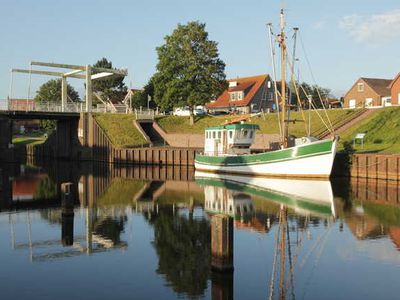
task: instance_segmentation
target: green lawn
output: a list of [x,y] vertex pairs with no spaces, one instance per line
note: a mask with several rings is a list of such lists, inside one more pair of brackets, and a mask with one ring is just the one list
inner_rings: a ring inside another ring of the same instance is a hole
[[[400,153],[400,107],[393,107],[380,109],[341,135],[341,141],[339,147],[340,150],[344,142],[352,143],[354,136],[358,133],[366,133],[363,149],[360,144],[356,144],[355,151],[371,151],[389,153]],[[144,138],[136,128],[133,123],[135,119],[135,115],[113,114],[97,114],[95,118],[116,147],[135,147],[146,146],[147,143]],[[189,122],[189,117],[168,116],[164,116],[157,119],[158,124],[168,133],[203,133],[205,128],[224,124],[226,120],[230,120],[240,117],[244,117],[244,115],[239,115],[233,116],[225,115],[223,116],[211,116],[197,117],[192,127]],[[270,134],[279,132],[277,116],[274,112],[263,116],[251,117],[250,122],[260,125],[260,132]],[[327,110],[330,121],[334,124],[355,114],[355,110],[339,110]],[[305,127],[308,123],[308,112],[305,111],[306,122],[296,121],[294,124],[290,123],[290,133],[296,136],[303,136],[305,133]],[[312,134],[320,133],[324,128],[316,112],[314,110],[311,114],[311,122]],[[301,119],[301,113],[297,112],[293,112],[290,119]],[[27,141],[23,140],[15,142],[24,143],[29,143],[37,141]],[[325,112],[318,111],[323,117]]]
[[134,125],[135,117],[134,115],[126,114],[96,114],[94,117],[98,123],[103,129],[115,147],[120,148],[131,148],[143,146],[147,146],[148,144],[146,140]]
[[[196,118],[195,123],[192,127],[189,122],[189,117],[167,116],[157,119],[158,124],[168,133],[203,133],[205,128],[224,124],[226,120],[231,120],[236,118],[245,117],[245,115],[237,115],[233,116],[227,115],[221,116],[205,116]],[[251,117],[251,123],[260,125],[260,132],[268,134],[279,133],[278,117],[276,113],[269,113],[262,116]],[[305,135],[306,131],[305,127],[308,126],[308,113],[306,110],[304,113],[306,121],[298,121],[289,124],[290,133],[296,136],[301,136]],[[355,110],[327,110],[328,116],[332,123],[338,122],[340,120],[353,113]],[[325,128],[318,116],[317,112],[313,111],[310,113],[311,119],[311,128],[312,132],[319,132]],[[301,112],[292,112],[290,117],[291,119],[302,120]],[[326,123],[326,117],[323,111],[317,111],[323,118]]]
[[362,148],[360,142],[356,142],[355,149],[357,151],[391,153],[400,153],[400,107],[391,107],[379,109],[375,113],[367,117],[358,124],[345,132],[346,133],[341,134],[341,146],[345,142],[353,143],[353,139],[357,133],[365,133],[364,144]]

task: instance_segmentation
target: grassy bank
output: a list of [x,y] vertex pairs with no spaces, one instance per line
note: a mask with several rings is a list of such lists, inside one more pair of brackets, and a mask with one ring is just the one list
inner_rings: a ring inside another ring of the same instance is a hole
[[352,144],[354,138],[357,133],[365,133],[364,143],[363,148],[360,142],[356,143],[355,147],[355,151],[391,153],[400,153],[400,107],[389,107],[379,109],[373,114],[369,116],[356,125],[351,128],[341,135],[341,144],[347,142]]
[[145,186],[148,181],[140,180],[136,180],[120,178],[115,178],[109,186],[103,195],[101,196],[97,202],[97,207],[110,206],[123,206],[121,207],[130,206],[134,206],[133,197]]
[[102,127],[106,134],[109,138],[114,146],[118,148],[132,148],[136,147],[147,146],[148,144],[142,135],[137,129],[134,125],[135,117],[134,115],[120,114],[98,114],[94,116],[99,125]]
[[[366,118],[342,134],[341,135],[340,149],[345,141],[352,144],[354,138],[357,133],[366,133],[364,141],[364,146],[362,149],[360,144],[356,144],[355,151],[370,151],[388,153],[400,153],[400,107],[391,107],[377,110],[374,114],[370,115]],[[100,114],[95,116],[96,120],[105,131],[107,135],[116,147],[127,148],[146,146],[147,142],[134,125],[135,115],[113,114]],[[189,117],[164,116],[157,119],[158,124],[168,133],[186,133],[188,134],[203,133],[205,128],[224,124],[226,120],[231,120],[240,117],[244,117],[244,115],[239,115],[233,116],[225,115],[223,116],[206,116],[196,118],[195,123],[192,127],[189,122]],[[250,122],[260,125],[260,132],[268,134],[279,133],[278,120],[278,116],[274,112],[263,116],[251,117]],[[348,118],[355,110],[328,110],[327,113],[332,124],[334,124],[342,120]],[[306,122],[298,121],[290,124],[290,133],[296,136],[302,136],[306,134],[305,126],[308,125],[308,112],[305,111]],[[316,112],[311,112],[311,121],[312,134],[320,133],[324,128],[322,123]],[[294,111],[291,115],[291,119],[301,120],[301,113]],[[29,143],[38,141],[16,140],[17,143]],[[324,111],[318,111],[323,117]]]
[[[203,133],[205,128],[224,124],[226,120],[229,121],[236,118],[245,117],[245,115],[237,115],[233,116],[227,115],[222,116],[206,116],[197,118],[193,126],[190,125],[188,117],[167,116],[157,119],[158,124],[168,133]],[[251,117],[251,123],[260,125],[260,132],[263,133],[270,134],[279,133],[278,116],[276,113],[269,113],[262,116]],[[309,119],[307,110],[304,114],[306,122],[298,121],[289,124],[290,133],[296,136],[303,136],[307,133],[305,127],[308,126]],[[332,123],[338,122],[340,120],[353,113],[353,110],[327,110],[327,113]],[[311,111],[310,118],[311,128],[312,132],[319,132],[324,129],[324,127],[316,111]],[[292,112],[290,118],[293,120],[302,120],[302,116],[300,112]],[[323,111],[317,111],[323,117],[325,122],[327,121]]]

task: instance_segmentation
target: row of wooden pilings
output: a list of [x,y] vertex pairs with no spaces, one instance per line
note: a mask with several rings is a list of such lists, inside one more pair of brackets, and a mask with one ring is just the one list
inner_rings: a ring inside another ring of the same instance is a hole
[[380,179],[387,180],[393,180],[400,181],[400,154],[385,154],[363,153],[359,154],[352,154],[351,159],[350,176],[360,178]]

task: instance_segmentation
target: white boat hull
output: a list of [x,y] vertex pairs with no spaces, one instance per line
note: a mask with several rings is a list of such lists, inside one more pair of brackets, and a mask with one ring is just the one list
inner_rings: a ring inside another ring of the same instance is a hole
[[[196,170],[220,173],[241,174],[258,175],[276,177],[300,177],[323,178],[327,178],[330,176],[336,151],[336,141],[335,139],[330,150],[319,153],[317,152],[310,155],[305,155],[297,157],[292,154],[291,156],[284,159],[278,159],[264,162],[260,161],[256,163],[228,164],[220,164],[206,163],[196,160],[195,165]],[[295,154],[302,146],[290,148]]]

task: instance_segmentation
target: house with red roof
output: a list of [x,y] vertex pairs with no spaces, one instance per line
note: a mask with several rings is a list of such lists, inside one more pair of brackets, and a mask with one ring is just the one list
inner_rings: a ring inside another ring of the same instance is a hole
[[259,112],[263,110],[266,111],[270,110],[271,111],[275,109],[274,93],[273,88],[273,83],[269,75],[265,74],[251,77],[228,79],[229,86],[217,99],[206,104],[207,109],[211,112],[217,112],[224,111],[228,112],[249,113]]

